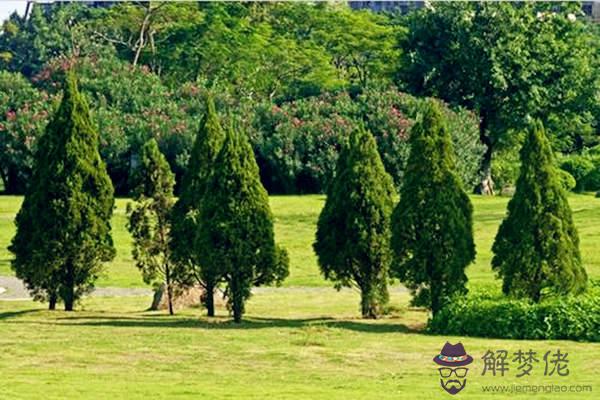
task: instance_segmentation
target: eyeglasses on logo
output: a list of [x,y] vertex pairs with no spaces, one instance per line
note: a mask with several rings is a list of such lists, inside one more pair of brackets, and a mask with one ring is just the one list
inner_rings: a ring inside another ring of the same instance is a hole
[[453,345],[446,341],[439,355],[435,356],[432,360],[441,367],[438,369],[440,376],[440,383],[442,388],[451,395],[455,395],[465,388],[466,384],[466,377],[469,369],[465,367],[473,362],[473,358],[467,354],[462,343],[458,343]]

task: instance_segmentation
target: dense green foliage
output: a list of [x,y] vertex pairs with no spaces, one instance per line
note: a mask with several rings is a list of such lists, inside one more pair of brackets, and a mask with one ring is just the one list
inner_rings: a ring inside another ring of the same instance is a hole
[[183,181],[181,194],[175,205],[172,215],[173,227],[171,235],[171,246],[173,250],[173,258],[177,264],[177,275],[184,281],[197,283],[205,289],[204,303],[210,316],[214,316],[214,292],[219,282],[219,275],[212,266],[208,265],[203,266],[200,262],[201,254],[204,250],[196,246],[194,236],[201,221],[199,214],[202,203],[202,199],[205,194],[209,178],[216,166],[214,162],[226,135],[221,127],[212,98],[206,98],[206,109],[202,118]]
[[169,312],[173,316],[173,283],[174,279],[171,262],[171,253],[169,239],[171,228],[171,212],[174,202],[173,191],[175,179],[164,156],[160,152],[156,141],[152,138],[142,148],[140,164],[136,168],[134,175],[134,204],[128,203],[127,212],[129,218],[127,227],[133,238],[133,247],[132,254],[138,268],[142,274],[144,282],[156,286],[164,284],[166,288]]
[[[409,151],[409,133],[416,116],[424,108],[424,100],[400,92],[393,87],[370,87],[353,96],[346,92],[330,93],[275,105],[264,103],[255,108],[256,115],[251,128],[251,139],[261,171],[261,179],[270,192],[283,193],[322,192],[326,190],[334,172],[339,152],[354,126],[361,123],[375,136],[378,148],[385,167],[392,177],[396,186],[400,187]],[[443,114],[451,132],[457,172],[471,191],[479,181],[479,166],[484,147],[479,141],[477,122],[473,114],[463,109],[453,111],[443,105]]]
[[123,2],[108,8],[95,8],[77,4],[34,7],[28,20],[15,15],[5,23],[0,34],[0,67],[32,77],[41,71],[46,63],[58,55],[91,55],[100,47],[113,47],[122,59],[133,65],[145,65],[171,83],[177,84],[193,81],[231,93],[242,100],[280,99],[317,94],[322,91],[383,81],[389,83],[400,53],[395,42],[396,27],[387,18],[367,11],[355,12],[342,4],[295,4],[291,3],[253,4],[234,3],[174,4],[155,2]]
[[[261,171],[261,178],[269,191],[280,193],[324,192],[331,178],[341,145],[347,138],[351,126],[363,121],[376,137],[384,164],[399,187],[408,154],[408,132],[423,101],[390,88],[368,88],[353,99],[348,92],[330,93],[275,105],[268,101],[244,107],[239,115],[240,123],[248,129]],[[131,67],[108,52],[100,58],[80,58],[77,63],[81,78],[81,89],[87,96],[94,109],[93,116],[100,132],[100,151],[118,194],[129,194],[132,164],[139,155],[143,142],[155,138],[181,184],[192,146],[194,128],[205,104],[198,99],[208,91],[194,84],[187,84],[172,92],[164,86],[158,76],[140,67]],[[12,78],[25,86],[10,97],[16,102],[28,101],[21,107],[6,100],[4,121],[0,128],[13,134],[0,138],[0,143],[7,150],[1,160],[7,171],[5,187],[13,192],[19,192],[31,173],[32,156],[36,141],[43,129],[51,103],[47,100],[62,85],[58,78],[70,64],[61,62],[48,64],[37,80],[40,90],[32,89],[20,75],[7,74],[6,81],[7,90],[13,85]],[[469,111],[444,109],[444,114],[451,128],[457,161],[457,172],[470,188],[479,180],[478,167],[483,148],[478,139],[476,119]],[[223,108],[232,108],[228,97],[221,96],[217,99]]]
[[[314,241],[318,218],[326,199],[324,195],[279,196],[269,196],[269,201],[274,217],[274,225],[277,242],[289,251],[290,265],[290,276],[283,282],[282,287],[330,287],[331,283],[325,280],[319,270],[317,258],[312,247]],[[474,210],[474,227],[477,255],[475,262],[466,271],[471,287],[492,282],[500,288],[502,282],[494,278],[494,274],[490,267],[492,255],[491,249],[495,235],[504,216],[510,198],[503,196],[487,197],[474,195],[470,197]],[[132,248],[131,237],[126,227],[127,223],[126,206],[131,200],[127,198],[115,198],[116,207],[111,220],[112,234],[116,250],[116,257],[105,265],[104,272],[96,283],[97,287],[148,288],[131,257]],[[582,260],[591,279],[600,278],[600,254],[597,250],[597,237],[600,231],[600,201],[596,201],[593,194],[570,194],[568,199],[573,211],[574,220],[579,232]],[[23,200],[23,196],[0,196],[0,276],[15,275],[10,266],[11,254],[6,248],[10,243],[15,231],[14,220]],[[356,303],[353,310],[356,315]]]
[[579,192],[584,191],[600,191],[600,147],[596,146],[586,149],[578,154],[572,154],[563,156],[559,156],[558,163],[561,169],[573,176],[576,182],[574,190]]
[[580,3],[562,3],[558,5],[540,2],[511,3],[473,2],[442,2],[409,14],[403,22],[408,34],[401,36],[400,45],[409,56],[403,58],[398,77],[399,83],[411,93],[438,97],[454,104],[459,104],[479,113],[481,138],[488,150],[483,160],[483,181],[480,190],[485,193],[493,191],[493,182],[490,176],[492,157],[498,148],[513,146],[518,138],[513,135],[525,126],[527,116],[540,117],[552,134],[553,144],[561,151],[580,150],[583,144],[592,140],[598,81],[596,72],[598,42],[591,24],[580,15]]
[[596,285],[581,295],[560,297],[539,303],[535,303],[522,299],[511,299],[503,296],[490,294],[490,288],[480,288],[467,296],[456,297],[429,321],[428,330],[433,333],[448,335],[489,337],[506,339],[555,340],[571,340],[600,342],[600,286]]
[[251,148],[245,136],[234,132],[231,127],[227,132],[223,145],[214,162],[214,167],[207,181],[204,194],[200,201],[198,229],[196,233],[194,246],[202,270],[211,271],[212,275],[225,282],[226,286],[225,293],[235,321],[241,323],[245,302],[251,296],[251,287],[280,282],[288,275],[288,258],[285,250],[276,246],[274,238],[273,219],[269,205],[267,193],[260,181],[258,168]]
[[21,74],[4,71],[0,71],[0,175],[6,193],[21,193],[25,192],[27,182],[30,178],[33,161],[33,156],[39,138],[43,132],[52,111],[53,102],[47,93],[36,90]]
[[[92,106],[92,123],[98,128],[101,154],[117,193],[129,195],[132,164],[139,155],[143,144],[150,138],[155,138],[176,174],[181,178],[193,140],[193,128],[197,123],[197,106],[191,98],[196,97],[198,90],[190,84],[180,88],[175,92],[171,91],[163,84],[158,76],[141,67],[134,67],[116,58],[112,52],[106,52],[99,56],[79,58],[76,63],[80,80],[80,89]],[[61,88],[64,71],[72,67],[72,61],[56,59],[48,63],[36,77],[37,88],[33,87],[19,73],[0,73],[0,84],[4,90],[0,102],[0,145],[4,151],[0,157],[0,165],[6,190],[10,193],[21,193],[31,174],[31,166],[36,143],[49,119],[53,99]]]
[[[528,114],[543,119],[556,150],[576,153],[598,141],[594,129],[600,109],[597,99],[598,29],[581,17],[579,4],[442,3],[410,12],[405,18],[351,9],[346,4],[243,3],[196,3],[126,2],[100,8],[77,4],[33,5],[28,19],[15,14],[0,27],[0,69],[24,75],[41,93],[32,93],[27,89],[16,92],[16,104],[31,107],[14,107],[0,102],[0,131],[10,132],[0,142],[6,149],[2,166],[5,190],[20,194],[30,176],[35,144],[47,119],[49,102],[35,100],[53,96],[59,85],[60,70],[79,60],[82,90],[89,98],[100,135],[101,153],[118,194],[128,194],[130,165],[146,141],[154,136],[181,183],[197,124],[198,93],[218,92],[217,104],[240,121],[249,134],[267,190],[282,193],[325,192],[341,145],[348,133],[345,120],[365,120],[366,127],[375,135],[384,164],[399,188],[408,152],[404,133],[417,114],[402,107],[410,103],[390,86],[393,80],[403,91],[445,99],[451,106],[462,105],[479,116],[479,133],[471,132],[471,119],[458,111],[456,126],[451,126],[459,173],[468,191],[473,180],[486,182],[480,189],[492,189],[491,172],[500,187],[513,185],[517,175],[515,149],[520,142],[519,132]],[[316,114],[308,109],[331,98],[340,113]],[[289,119],[269,110],[289,111]],[[477,163],[481,169],[477,175],[473,169]],[[8,115],[15,123],[4,123]],[[481,144],[472,140],[480,134]]]
[[581,261],[578,235],[572,217],[572,213],[554,159],[551,147],[540,121],[535,121],[528,129],[526,141],[521,151],[521,172],[517,182],[515,195],[509,202],[507,215],[500,227],[493,246],[494,257],[491,264],[503,280],[503,292],[519,297],[527,297],[538,303],[544,295],[579,293],[585,289],[587,276]]
[[203,18],[201,22],[172,28],[171,46],[158,54],[169,80],[179,81],[186,80],[198,81],[231,93],[239,99],[257,100],[261,99],[282,100],[318,94],[323,91],[380,81],[389,82],[399,53],[395,44],[394,28],[387,19],[369,12],[352,12],[346,5],[326,4],[309,5],[280,2],[270,4],[214,3],[202,5]]
[[95,53],[99,45],[91,39],[90,24],[97,19],[101,12],[101,10],[74,3],[65,8],[57,5],[50,8],[36,5],[32,5],[31,13],[27,18],[14,13],[3,25],[0,31],[0,68],[8,71],[21,73],[27,78],[32,79],[43,70],[45,64],[58,57],[69,57],[75,55],[86,55]]
[[[10,133],[0,140],[6,151],[2,163],[5,189],[12,193],[21,193],[30,175],[35,144],[48,120],[49,102],[45,100],[60,91],[62,72],[76,64],[79,70],[81,89],[92,106],[93,120],[100,134],[100,150],[117,194],[128,195],[131,167],[147,139],[155,138],[175,174],[179,190],[192,145],[195,128],[202,108],[201,95],[211,92],[220,108],[231,115],[247,130],[261,169],[261,177],[268,190],[280,193],[305,193],[324,192],[334,169],[339,149],[350,133],[346,126],[365,120],[366,126],[376,137],[383,162],[398,186],[408,152],[406,131],[416,114],[419,100],[403,95],[390,84],[401,54],[395,43],[396,34],[402,30],[386,16],[364,11],[353,11],[341,4],[180,4],[152,3],[124,3],[105,8],[95,8],[77,4],[34,5],[29,19],[14,16],[0,29],[0,67],[14,72],[15,81],[23,87],[26,78],[34,85],[14,92],[10,101],[0,101],[0,129]],[[477,142],[476,119],[467,112],[447,110],[459,157],[457,164],[465,184],[478,180],[476,170],[483,147]],[[14,119],[15,123],[3,123],[6,115]]]
[[75,301],[92,287],[100,271],[101,264],[115,256],[110,231],[110,220],[114,203],[112,186],[98,151],[98,135],[91,123],[87,104],[79,92],[75,76],[69,72],[65,81],[64,92],[61,104],[47,128],[36,153],[33,177],[24,201],[16,219],[17,231],[10,248],[15,256],[12,265],[17,275],[38,298],[49,300],[52,308],[58,298],[62,299],[67,311],[72,310]]
[[415,304],[429,307],[435,315],[453,294],[466,293],[467,277],[464,270],[475,259],[475,247],[473,237],[472,207],[470,201],[454,171],[455,162],[451,147],[450,135],[442,117],[440,108],[434,101],[429,101],[428,105],[411,130],[411,150],[400,195],[400,201],[392,214],[392,247],[394,254],[392,272],[413,292]]
[[391,178],[385,170],[372,135],[361,127],[354,131],[338,160],[335,176],[327,194],[327,199],[318,221],[314,247],[321,270],[326,279],[335,282],[337,288],[345,287],[357,287],[361,293],[361,311],[363,318],[375,318],[383,313],[389,297],[387,287],[389,266],[391,258],[390,245],[390,218],[393,208],[394,186]]
[[[101,54],[77,59],[76,63],[79,72],[81,89],[93,106],[93,119],[100,133],[100,151],[118,194],[129,194],[132,188],[130,184],[132,164],[139,155],[145,142],[152,138],[156,139],[162,152],[170,163],[172,169],[181,179],[192,144],[194,129],[197,125],[196,108],[191,108],[196,104],[190,104],[189,97],[196,96],[189,91],[194,89],[186,86],[173,91],[164,85],[159,76],[151,72],[145,67],[135,67],[117,58],[111,50]],[[60,83],[57,79],[74,61],[54,60],[46,65],[42,72],[37,76],[37,85],[51,94]]]

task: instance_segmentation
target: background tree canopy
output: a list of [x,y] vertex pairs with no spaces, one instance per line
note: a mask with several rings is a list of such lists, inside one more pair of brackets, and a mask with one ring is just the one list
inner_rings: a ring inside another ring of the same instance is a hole
[[483,174],[481,192],[493,192],[492,159],[498,148],[513,147],[520,139],[516,133],[526,126],[527,116],[541,118],[552,134],[555,149],[567,152],[581,150],[584,146],[595,142],[593,110],[597,107],[598,79],[595,69],[597,65],[598,43],[596,29],[583,18],[580,3],[510,3],[464,2],[460,3],[439,3],[409,14],[402,22],[406,27],[406,34],[399,40],[406,56],[401,58],[402,65],[398,71],[397,82],[410,93],[439,97],[453,104],[462,105],[478,113],[481,139],[487,147],[482,166]]
[[542,118],[555,150],[578,154],[597,143],[597,118],[600,114],[597,97],[598,28],[584,19],[578,4],[528,4],[446,3],[413,11],[404,16],[352,10],[346,4],[248,3],[168,3],[151,1],[119,3],[106,8],[69,3],[34,5],[28,18],[13,15],[0,28],[0,174],[6,192],[22,194],[31,173],[32,155],[60,88],[59,73],[75,64],[99,134],[101,153],[118,194],[129,194],[131,169],[136,166],[142,144],[154,137],[176,176],[178,190],[201,114],[204,95],[211,94],[222,113],[248,132],[267,191],[283,193],[325,192],[341,146],[359,121],[374,134],[386,170],[400,186],[407,155],[408,132],[423,100],[407,95],[437,97],[448,103],[442,107],[454,143],[458,172],[469,191],[481,180],[513,186],[518,170],[517,144],[521,142],[520,128],[528,115]]

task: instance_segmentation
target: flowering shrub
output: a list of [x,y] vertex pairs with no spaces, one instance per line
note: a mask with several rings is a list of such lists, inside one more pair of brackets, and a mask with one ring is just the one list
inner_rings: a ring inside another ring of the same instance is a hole
[[[159,77],[143,67],[135,67],[110,55],[81,58],[76,67],[80,81],[80,89],[88,98],[93,117],[98,126],[100,137],[100,150],[114,185],[117,193],[127,194],[129,190],[129,177],[132,166],[136,161],[142,145],[151,138],[155,138],[177,176],[182,177],[197,125],[198,115],[190,115],[179,102],[176,94],[163,85]],[[35,79],[40,86],[54,92],[60,87],[64,70],[73,66],[61,59],[55,59],[45,67]]]
[[0,71],[0,174],[4,188],[9,193],[22,193],[30,174],[32,163],[32,155],[39,137],[43,132],[52,108],[53,100],[46,92],[36,90],[21,74]]
[[[38,91],[19,75],[6,73],[0,79],[7,88],[3,92],[15,99],[0,102],[0,132],[7,132],[0,140],[4,150],[0,163],[7,182],[20,181],[13,191],[22,193],[30,169],[32,149],[49,118],[52,98],[59,93],[64,69],[77,68],[81,90],[88,98],[92,114],[100,135],[100,151],[118,194],[129,193],[129,175],[142,145],[150,138],[155,138],[180,182],[202,111],[204,95],[209,91],[200,84],[189,83],[175,89],[166,87],[157,75],[142,67],[134,67],[110,54],[100,56],[81,57],[76,64],[64,58],[53,59],[34,78]],[[332,176],[339,151],[351,131],[361,123],[374,134],[384,165],[398,187],[401,183],[403,170],[409,151],[407,142],[411,126],[420,109],[422,100],[399,92],[393,88],[370,88],[355,96],[345,92],[327,92],[322,95],[289,101],[278,105],[268,101],[252,104],[218,92],[215,99],[220,111],[248,133],[261,169],[261,178],[269,191],[283,193],[323,193]],[[479,162],[483,150],[478,138],[477,125],[473,115],[463,110],[452,111],[444,104],[443,109],[455,146],[457,172],[469,191],[476,184]],[[10,91],[10,84],[21,85],[19,90]],[[7,177],[17,174],[19,179]],[[19,77],[12,83],[13,75]],[[223,121],[226,126],[231,122]]]
[[[393,89],[371,88],[354,97],[345,92],[329,93],[276,105],[265,103],[256,107],[256,115],[250,130],[250,134],[261,170],[263,182],[270,191],[288,193],[323,192],[332,176],[339,151],[351,131],[361,123],[375,136],[382,159],[387,170],[392,176],[397,187],[401,184],[404,167],[409,153],[408,138],[412,124],[417,116],[423,101]],[[455,145],[456,169],[469,191],[474,187],[478,179],[478,169],[483,149],[479,139],[476,120],[472,114],[463,110],[453,111],[444,105],[446,120]]]

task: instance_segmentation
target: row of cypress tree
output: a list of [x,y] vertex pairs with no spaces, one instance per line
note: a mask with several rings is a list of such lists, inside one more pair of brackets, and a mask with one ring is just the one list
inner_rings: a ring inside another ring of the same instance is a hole
[[[361,311],[364,318],[375,318],[385,311],[388,295],[387,285],[390,278],[397,278],[413,293],[413,304],[428,307],[435,314],[456,295],[464,295],[467,291],[466,267],[474,261],[476,252],[473,237],[473,210],[469,198],[456,174],[450,136],[439,107],[435,101],[430,100],[412,129],[410,139],[411,151],[400,193],[400,200],[394,208],[394,192],[390,177],[384,169],[373,137],[363,129],[356,129],[340,156],[335,176],[319,219],[314,247],[323,276],[335,282],[337,289],[343,286],[359,288],[361,295]],[[550,145],[540,122],[534,122],[530,127],[521,154],[521,175],[517,183],[515,196],[509,202],[507,214],[498,232],[493,248],[493,268],[503,280],[505,294],[529,298],[538,303],[544,296],[580,293],[585,289],[587,278],[578,249],[578,240],[565,190],[560,181]]]
[[244,305],[254,286],[281,282],[288,274],[288,260],[286,251],[275,244],[272,217],[267,194],[259,179],[259,171],[250,145],[243,134],[236,133],[232,128],[225,130],[221,128],[213,101],[209,98],[192,151],[184,181],[181,197],[175,203],[173,195],[174,176],[156,141],[152,139],[143,146],[140,164],[134,174],[134,204],[128,204],[128,228],[134,240],[133,255],[146,283],[165,283],[169,312],[173,315],[173,296],[184,286],[199,285],[204,288],[203,302],[210,317],[215,315],[214,296],[217,288],[224,284],[227,301],[236,322],[240,322],[244,311]]
[[[272,213],[269,206],[267,193],[260,181],[258,168],[251,148],[244,134],[220,126],[213,102],[209,99],[192,152],[184,182],[182,195],[176,203],[173,195],[174,177],[156,142],[151,140],[143,146],[139,164],[134,175],[133,204],[128,204],[128,228],[133,238],[133,256],[146,282],[166,281],[169,309],[173,314],[172,301],[175,284],[201,284],[206,290],[204,301],[210,315],[214,315],[214,293],[217,286],[224,283],[226,296],[236,322],[240,323],[252,286],[282,282],[288,274],[288,258],[286,250],[275,244]],[[87,103],[78,90],[74,72],[67,72],[62,101],[41,139],[35,159],[34,175],[16,220],[17,231],[9,249],[14,255],[11,266],[38,300],[48,301],[50,309],[54,309],[58,301],[62,301],[67,311],[73,310],[75,302],[94,285],[103,263],[112,259],[115,253],[110,232],[110,220],[114,206],[113,188],[98,151],[98,135],[91,122]]]
[[[362,128],[355,130],[340,155],[335,176],[319,219],[314,246],[323,275],[338,286],[356,286],[360,291],[362,316],[374,319],[386,310],[389,277],[398,277],[414,294],[414,304],[427,306],[436,314],[454,295],[467,293],[465,268],[474,260],[472,205],[456,174],[449,133],[438,105],[431,100],[411,130],[411,151],[399,200],[394,209],[394,188],[390,177],[385,171],[373,136]],[[288,274],[288,252],[275,244],[272,214],[251,147],[243,134],[221,127],[213,102],[209,98],[183,182],[182,195],[175,203],[173,196],[174,177],[153,139],[144,146],[135,180],[134,205],[128,205],[128,227],[135,241],[133,254],[146,282],[166,280],[171,314],[174,283],[203,285],[206,293],[203,300],[210,316],[214,315],[214,292],[222,284],[235,321],[240,323],[252,286],[282,282]],[[52,310],[60,300],[69,311],[80,296],[92,288],[103,263],[113,258],[115,253],[110,233],[110,220],[114,204],[112,185],[98,151],[98,135],[92,125],[87,104],[79,92],[73,72],[66,74],[63,99],[38,146],[32,181],[16,219],[17,231],[9,249],[15,255],[11,266],[38,300],[47,300]],[[538,121],[531,126],[521,153],[521,175],[493,247],[493,267],[503,279],[503,292],[540,301],[545,295],[579,293],[585,289],[587,276],[581,262],[576,229],[543,127]]]

